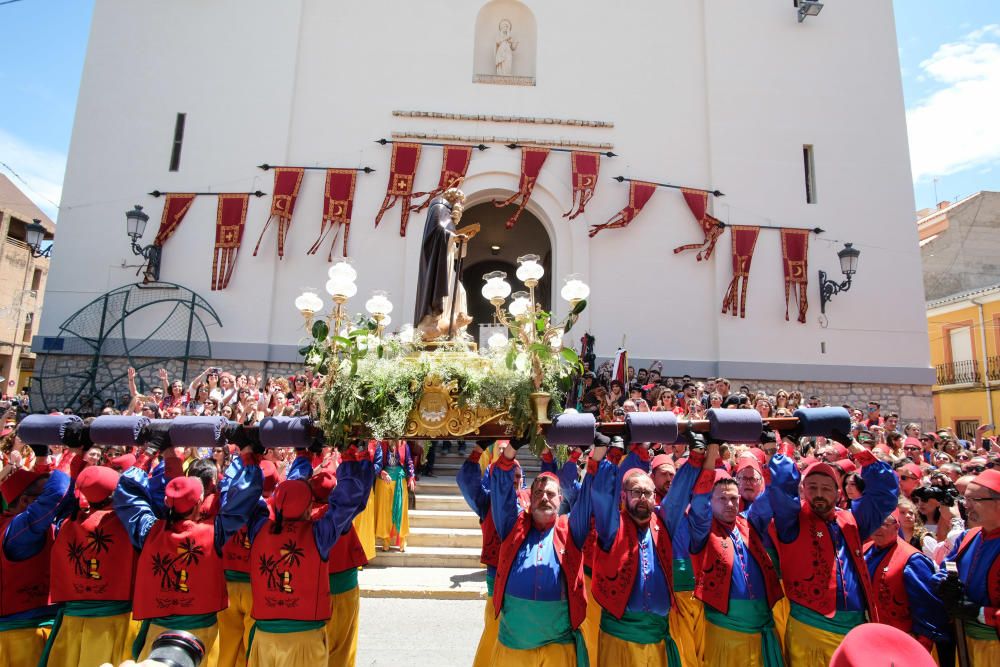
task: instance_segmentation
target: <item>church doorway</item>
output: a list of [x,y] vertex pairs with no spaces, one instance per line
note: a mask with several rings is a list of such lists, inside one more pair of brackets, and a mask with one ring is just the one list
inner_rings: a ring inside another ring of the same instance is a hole
[[513,204],[499,209],[489,201],[466,209],[459,227],[476,222],[481,226],[480,232],[470,241],[463,271],[462,282],[467,294],[469,315],[474,319],[467,331],[475,340],[479,341],[479,325],[488,325],[494,322],[494,307],[482,297],[483,276],[491,271],[500,270],[505,272],[514,292],[527,289],[516,279],[517,257],[532,253],[538,255],[545,270],[545,274],[535,291],[537,301],[543,309],[551,311],[552,279],[552,249],[551,240],[543,224],[527,210],[523,211],[513,229],[506,229],[505,223],[517,208]]

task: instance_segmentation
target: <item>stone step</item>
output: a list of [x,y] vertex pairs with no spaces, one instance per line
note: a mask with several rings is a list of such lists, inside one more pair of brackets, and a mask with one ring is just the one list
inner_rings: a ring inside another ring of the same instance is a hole
[[412,528],[462,528],[479,530],[479,518],[473,511],[417,509],[419,510],[409,510],[409,523]]
[[482,544],[482,531],[478,528],[451,528],[429,527],[411,527],[407,542],[407,549],[411,546],[440,547],[457,547],[480,548]]
[[472,567],[386,567],[376,563],[364,568],[359,573],[359,589],[362,597],[452,599],[464,599],[483,600],[487,597],[486,572],[484,566]]
[[387,552],[379,552],[375,562],[380,566],[390,567],[465,568],[474,568],[480,565],[481,547],[447,547],[411,546],[407,545],[405,553],[394,550]]
[[469,506],[461,495],[433,494],[422,494],[418,493],[416,497],[416,506],[418,510],[457,511],[469,511]]
[[436,477],[422,477],[416,484],[415,494],[417,497],[419,507],[419,498],[424,495],[454,495],[461,496],[461,492],[454,476],[444,476]]

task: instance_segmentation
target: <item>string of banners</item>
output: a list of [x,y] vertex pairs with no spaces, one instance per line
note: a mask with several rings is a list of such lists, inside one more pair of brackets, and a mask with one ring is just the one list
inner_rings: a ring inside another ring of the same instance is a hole
[[[709,197],[724,197],[720,191],[615,176],[613,180],[629,184],[627,204],[604,223],[591,225],[588,233],[591,238],[605,230],[626,228],[635,220],[659,189],[678,189],[702,234],[701,240],[675,247],[674,254],[697,250],[696,261],[709,260],[726,227],[731,231],[732,277],[722,301],[722,313],[745,318],[751,263],[761,229],[780,230],[787,321],[791,302],[798,303],[797,321],[804,324],[808,307],[808,236],[824,230],[726,224],[709,213]],[[375,143],[392,146],[386,192],[375,218],[376,229],[389,211],[400,205],[400,236],[405,238],[410,213],[420,213],[449,188],[459,186],[467,176],[474,151],[486,151],[490,146],[389,140],[382,138]],[[282,260],[298,197],[306,171],[325,171],[323,208],[318,235],[306,254],[315,256],[330,238],[327,262],[332,262],[339,239],[343,257],[348,256],[348,245],[358,173],[375,173],[372,167],[352,168],[261,164],[257,168],[274,173],[271,207],[254,249],[255,257],[274,222],[278,260]],[[160,225],[154,244],[162,247],[179,227],[197,196],[214,196],[218,198],[211,290],[226,290],[234,271],[245,228],[249,196],[263,197],[265,193],[190,193],[153,191],[150,195],[166,197]],[[506,222],[506,229],[513,229],[529,202],[538,179],[552,151],[570,153],[572,203],[562,217],[572,220],[583,214],[596,191],[602,158],[616,158],[616,153],[534,146],[511,143],[505,147],[520,151],[521,164],[517,190],[508,199],[493,201],[495,207],[517,206]],[[424,147],[439,147],[443,150],[438,184],[428,191],[414,192],[414,179]]]

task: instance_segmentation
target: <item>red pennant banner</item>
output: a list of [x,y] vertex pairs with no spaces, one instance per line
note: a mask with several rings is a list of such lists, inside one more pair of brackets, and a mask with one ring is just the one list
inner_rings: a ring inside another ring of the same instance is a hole
[[782,254],[784,270],[786,312],[785,318],[788,322],[789,299],[793,290],[797,290],[799,311],[797,321],[805,324],[808,305],[807,287],[808,283],[808,272],[807,261],[809,236],[812,230],[804,229],[781,229]]
[[572,220],[583,213],[587,204],[593,196],[596,188],[599,173],[601,157],[600,153],[573,151],[571,155],[573,190],[573,204],[570,210],[562,215]]
[[724,228],[719,220],[708,213],[707,208],[708,192],[694,190],[682,189],[682,193],[689,208],[705,234],[702,242],[679,246],[672,251],[676,254],[684,251],[698,249],[697,261],[708,260],[711,256],[718,239]]
[[501,202],[493,202],[496,207],[501,208],[511,204],[520,199],[517,210],[506,222],[506,228],[511,230],[530,199],[534,187],[541,169],[545,162],[550,150],[546,148],[521,147],[521,171],[518,191],[508,199]]
[[386,195],[375,220],[375,227],[379,225],[383,215],[398,202],[402,203],[400,223],[400,236],[405,236],[413,191],[414,178],[422,148],[421,144],[411,143],[393,143],[390,172]]
[[253,256],[257,255],[263,237],[273,218],[278,217],[278,258],[283,259],[285,238],[292,219],[294,208],[305,169],[286,167],[275,167],[274,191],[270,213],[253,252]]
[[639,181],[630,181],[629,196],[629,203],[606,223],[591,226],[589,233],[591,238],[601,231],[608,229],[625,227],[632,222],[656,191],[656,184]]
[[343,256],[347,257],[348,239],[353,207],[353,201],[356,183],[356,171],[351,169],[328,169],[327,173],[324,200],[324,209],[321,229],[319,237],[306,254],[315,255],[327,234],[334,229],[338,229],[333,235],[327,261],[332,262],[333,251],[339,232],[338,224],[343,226]]
[[434,190],[427,192],[414,193],[412,197],[427,197],[421,204],[412,207],[413,212],[419,212],[429,207],[431,200],[444,193],[447,189],[459,186],[466,176],[472,156],[473,146],[447,145],[443,148],[442,167],[438,185]]
[[215,247],[213,261],[211,290],[215,291],[225,289],[228,285],[234,269],[245,227],[249,196],[248,194],[219,194],[218,201]]
[[162,247],[173,234],[179,226],[195,199],[196,194],[167,194],[158,231],[152,244]]
[[[755,247],[760,231],[760,227],[754,226],[730,226],[732,245],[732,254],[733,276],[722,305],[722,314],[729,312],[735,317],[738,309],[740,318],[745,318],[745,312],[751,262]],[[741,279],[743,288],[739,288]]]

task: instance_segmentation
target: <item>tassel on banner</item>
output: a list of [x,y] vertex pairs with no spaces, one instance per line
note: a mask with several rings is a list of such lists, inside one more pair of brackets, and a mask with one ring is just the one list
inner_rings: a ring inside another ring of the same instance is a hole
[[475,146],[453,145],[445,145],[443,149],[442,167],[438,185],[434,190],[427,192],[413,193],[412,197],[427,197],[422,203],[411,207],[412,212],[419,212],[429,207],[431,200],[444,193],[447,189],[459,186],[466,176]]
[[695,190],[683,188],[682,192],[688,206],[704,233],[704,238],[702,242],[679,246],[672,251],[676,254],[684,251],[698,249],[697,260],[707,260],[711,257],[715,246],[724,229],[723,223],[707,212],[707,203],[709,192],[701,190]]
[[218,194],[218,202],[215,245],[212,272],[212,291],[225,290],[232,276],[245,227],[249,195],[242,193]]
[[192,193],[171,193],[166,196],[159,229],[152,245],[162,247],[178,228],[194,201],[197,195]]
[[400,236],[405,237],[409,213],[411,212],[411,199],[413,195],[414,178],[421,151],[421,145],[417,143],[393,143],[390,172],[386,195],[375,220],[375,227],[377,228],[384,214],[398,202],[402,203],[400,218]]
[[808,309],[808,270],[807,263],[809,235],[814,230],[790,228],[781,230],[781,240],[784,271],[786,314],[784,320],[789,321],[789,300],[793,290],[797,290],[798,304],[799,311],[797,320],[801,323],[806,323],[806,313]]
[[272,220],[277,217],[278,221],[277,244],[278,259],[283,259],[285,238],[292,219],[294,208],[303,177],[304,169],[291,167],[275,167],[274,185],[271,210],[253,252],[253,256],[257,256],[262,239]]
[[517,210],[506,222],[506,229],[512,229],[529,201],[540,171],[546,160],[550,151],[548,148],[526,147],[521,147],[521,171],[518,192],[502,202],[494,201],[494,206],[501,208],[511,204],[520,199]]
[[[723,315],[729,312],[735,317],[739,308],[739,318],[745,318],[746,302],[751,262],[755,247],[760,231],[760,227],[752,226],[735,226],[730,226],[731,231],[733,276],[723,301],[722,310]],[[743,284],[740,289],[740,280]]]
[[629,182],[629,202],[622,210],[605,223],[597,225],[592,225],[588,235],[592,238],[601,231],[608,229],[625,227],[632,222],[656,191],[656,185],[652,183],[634,180]]
[[[348,257],[348,240],[353,208],[353,201],[356,183],[356,170],[350,169],[328,169],[327,173],[324,200],[324,209],[320,234],[317,240],[306,253],[310,255],[316,254],[327,234],[339,225],[343,227],[343,256]],[[333,251],[339,234],[339,228],[333,235],[327,261],[332,262]]]
[[568,212],[564,213],[562,217],[568,217],[571,221],[583,213],[587,204],[594,195],[600,168],[601,153],[573,151],[571,155],[573,190],[573,204]]

